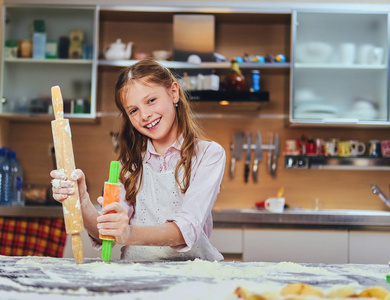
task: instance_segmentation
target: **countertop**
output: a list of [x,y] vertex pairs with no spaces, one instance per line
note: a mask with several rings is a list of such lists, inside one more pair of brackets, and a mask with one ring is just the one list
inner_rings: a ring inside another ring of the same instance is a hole
[[76,265],[73,259],[42,257],[14,257],[0,256],[0,299],[37,299],[41,300],[84,299],[124,299],[128,300],[135,299],[187,299],[238,299],[232,295],[238,285],[257,293],[268,292],[279,293],[281,288],[289,283],[298,282],[309,284],[317,287],[326,293],[337,285],[338,287],[347,285],[359,292],[369,287],[381,286],[390,291],[390,285],[386,283],[386,276],[390,271],[388,265],[360,265],[354,264],[342,265],[320,264],[299,264],[288,262],[273,263],[253,262],[209,262],[200,260],[179,262],[136,262],[115,260],[107,263],[96,258],[92,259],[86,259],[84,264]]
[[347,210],[343,209],[325,210],[295,209],[288,209],[281,213],[271,213],[265,210],[253,209],[216,209],[212,212],[215,227],[225,227],[229,226],[236,227],[245,226],[249,227],[266,226],[271,226],[273,225],[289,227],[293,226],[298,227],[316,226],[335,227],[343,227],[364,229],[365,228],[390,229],[390,212],[386,211],[364,210]]
[[[370,228],[382,230],[390,230],[390,211],[362,210],[331,209],[325,210],[295,209],[288,209],[281,213],[271,213],[264,210],[250,209],[214,209],[212,213],[214,222],[214,227],[259,227],[270,226],[289,227],[293,226],[298,227],[310,226],[312,228],[316,226],[329,228],[334,227],[344,227],[361,229]],[[22,207],[1,207],[0,212],[0,217],[30,217],[59,218],[63,218],[62,206],[26,206]]]
[[61,205],[54,206],[0,206],[0,217],[27,217],[36,218],[34,217],[43,218],[63,218],[63,211]]

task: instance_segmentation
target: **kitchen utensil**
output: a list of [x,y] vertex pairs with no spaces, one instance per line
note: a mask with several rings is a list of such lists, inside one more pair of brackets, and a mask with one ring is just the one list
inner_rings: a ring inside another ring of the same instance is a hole
[[271,175],[274,177],[276,177],[277,159],[279,155],[279,136],[277,132],[275,135],[275,137],[274,146],[272,162],[271,169]]
[[[56,119],[51,122],[56,158],[56,163],[59,171],[62,169],[69,181],[71,174],[75,169],[75,165],[69,120],[63,118],[63,100],[59,86],[55,86],[51,88],[53,110]],[[84,227],[80,203],[77,181],[73,181],[74,194],[70,195],[62,202],[66,231],[67,233],[72,235],[72,248],[75,260],[77,264],[83,263],[84,259],[81,237],[80,233],[84,231]]]
[[253,165],[253,171],[252,173],[254,182],[257,182],[258,180],[258,165],[260,161],[261,163],[262,157],[262,137],[260,131],[257,131],[256,141],[255,158]]
[[235,176],[235,169],[236,161],[241,159],[243,154],[243,146],[245,142],[245,133],[243,132],[235,132],[234,135],[233,146],[233,150],[231,164],[230,172],[231,178],[234,178]]
[[277,194],[277,198],[282,198],[284,193],[284,187],[282,187],[278,190]]
[[270,212],[275,213],[281,213],[284,211],[285,199],[286,198],[270,198],[265,201],[265,209]]
[[247,145],[247,149],[246,160],[244,174],[244,180],[247,184],[248,180],[250,168],[251,156],[251,144],[252,134],[250,131],[248,134]]
[[106,49],[105,54],[105,58],[108,60],[117,60],[130,59],[131,55],[133,42],[130,42],[126,44],[122,43],[121,39],[117,39],[115,43],[111,43],[109,47]]
[[356,44],[352,43],[342,43],[340,46],[340,60],[341,64],[345,65],[349,65],[354,64],[356,57]]
[[[268,171],[271,175],[272,173],[272,149],[270,148],[268,148],[268,156],[267,161]],[[271,145],[273,144],[273,134],[274,133],[270,132],[268,134],[268,144]]]
[[381,152],[383,157],[390,157],[390,140],[382,140],[381,143]]
[[318,63],[327,63],[331,56],[333,51],[333,47],[329,44],[324,42],[309,42],[305,43],[299,44],[296,47],[296,59],[298,62],[305,63],[313,64]]
[[169,59],[171,57],[172,53],[171,51],[163,50],[156,50],[152,52],[153,56],[156,60],[161,60],[163,61]]
[[[120,203],[120,198],[121,186],[119,182],[119,176],[120,166],[119,161],[112,161],[110,165],[109,180],[104,183],[103,208],[108,204],[116,202]],[[107,261],[111,260],[112,246],[114,240],[115,242],[115,237],[113,236],[104,235],[100,234],[99,237],[102,241],[102,250],[101,254],[102,260]],[[107,214],[115,212],[114,211],[110,211]]]
[[370,140],[369,143],[369,157],[382,157],[381,148],[381,144],[379,140]]

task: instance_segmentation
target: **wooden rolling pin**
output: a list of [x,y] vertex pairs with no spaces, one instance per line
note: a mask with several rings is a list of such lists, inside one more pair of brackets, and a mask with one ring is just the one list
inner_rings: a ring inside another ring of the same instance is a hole
[[69,120],[64,118],[63,105],[63,100],[59,86],[55,86],[51,88],[52,102],[55,118],[51,123],[54,143],[57,167],[58,170],[63,171],[67,178],[73,182],[73,186],[75,190],[74,194],[68,196],[62,203],[64,217],[66,230],[66,233],[72,235],[72,248],[74,257],[77,264],[82,264],[84,260],[83,248],[80,233],[84,230],[84,226],[81,209],[77,182],[70,179],[70,175],[75,169],[75,165]]

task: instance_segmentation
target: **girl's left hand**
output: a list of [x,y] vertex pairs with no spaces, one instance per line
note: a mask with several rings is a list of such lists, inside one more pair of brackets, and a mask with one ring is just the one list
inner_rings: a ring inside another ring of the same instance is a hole
[[[99,234],[108,235],[114,236],[117,244],[126,245],[126,241],[128,241],[130,236],[130,227],[129,222],[128,211],[120,204],[115,202],[107,205],[102,209],[102,214],[97,219],[97,227],[99,231]],[[98,197],[98,201],[101,205],[104,197]]]

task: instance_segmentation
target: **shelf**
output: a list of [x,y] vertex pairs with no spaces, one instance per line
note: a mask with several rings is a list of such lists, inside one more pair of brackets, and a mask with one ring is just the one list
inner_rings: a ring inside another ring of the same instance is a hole
[[203,90],[197,91],[188,91],[189,97],[190,100],[199,102],[208,101],[213,101],[213,102],[217,101],[240,102],[269,102],[269,92],[265,91],[254,92],[244,91],[225,91]]
[[88,59],[42,59],[22,58],[15,58],[13,59],[5,59],[4,62],[9,63],[27,63],[46,64],[92,64],[94,60]]
[[307,156],[303,155],[299,156],[290,155],[286,155],[284,161],[285,159],[285,168],[290,169],[318,169],[341,170],[390,170],[390,158],[383,158],[361,157],[340,157],[336,156],[332,157],[318,156]]
[[[54,115],[47,114],[43,113],[24,113],[26,114],[18,113],[4,113],[0,114],[0,119],[3,119],[19,121],[28,121],[49,122],[54,119]],[[65,113],[63,118],[66,118],[78,123],[84,123],[95,122],[96,120],[96,115],[94,114],[83,113],[73,114],[69,114]]]
[[[228,62],[205,62],[198,64],[176,61],[159,61],[159,63],[165,67],[172,69],[230,69],[232,63]],[[272,69],[285,68],[287,69],[290,68],[290,63],[239,63],[241,69],[257,69],[255,68],[264,69],[268,68]],[[124,67],[130,66],[138,62],[138,60],[99,60],[98,63],[99,66],[103,66]]]
[[376,65],[366,64],[368,65],[360,64],[347,65],[341,64],[310,64],[300,63],[296,63],[295,62],[294,67],[298,69],[327,69],[332,70],[330,69],[335,69],[340,70],[338,69],[347,70],[387,70],[387,66],[385,65]]

